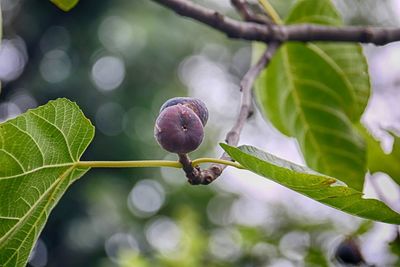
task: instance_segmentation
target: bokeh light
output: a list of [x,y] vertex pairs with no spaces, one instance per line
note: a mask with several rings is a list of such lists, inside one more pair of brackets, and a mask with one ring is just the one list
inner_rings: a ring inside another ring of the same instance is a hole
[[107,254],[107,255],[113,262],[117,263],[121,263],[121,256],[125,253],[136,254],[139,250],[137,242],[134,237],[130,234],[126,233],[116,233],[106,240],[105,245],[105,250]]
[[41,37],[39,45],[42,52],[43,53],[45,53],[51,50],[53,50],[57,49],[65,51],[69,49],[71,41],[70,33],[69,32],[66,28],[62,26],[55,25],[50,27],[49,27]]
[[178,252],[181,238],[182,234],[180,229],[176,223],[171,219],[167,217],[156,217],[147,225],[146,230],[146,237],[150,245],[159,252],[165,256],[170,257],[174,257],[175,252]]
[[98,30],[98,35],[101,42],[110,52],[121,53],[126,57],[130,59],[136,56],[145,46],[147,41],[146,38],[146,33],[144,29],[136,24],[126,20],[121,17],[117,16],[109,16],[104,19],[101,23]]
[[27,54],[25,42],[19,37],[12,39],[3,39],[0,48],[0,79],[3,81],[10,81],[14,80],[20,76],[23,70],[28,59]]
[[281,253],[289,259],[290,259],[301,262],[305,258],[305,254],[308,250],[308,248],[310,244],[310,237],[308,233],[304,232],[289,232],[282,237],[279,244],[279,249]]
[[161,208],[164,203],[165,199],[165,192],[161,184],[153,180],[145,179],[147,180],[142,180],[135,184],[130,193],[128,197],[128,206],[134,215],[141,217],[149,217],[157,212]]
[[232,199],[233,198],[222,194],[216,196],[211,199],[210,200],[207,206],[207,214],[210,221],[215,224],[221,226],[226,226],[234,222],[233,221],[231,214]]
[[121,58],[114,56],[105,56],[96,60],[92,67],[91,76],[92,80],[98,89],[102,91],[110,91],[115,89],[120,86],[123,81],[125,77],[125,66],[124,62]]
[[123,130],[123,120],[124,112],[123,107],[119,104],[115,102],[109,102],[100,106],[97,111],[96,116],[96,125],[99,130],[106,135],[110,136],[114,136],[120,134]]
[[46,245],[42,239],[38,239],[30,255],[29,260],[28,260],[30,265],[33,267],[44,267],[47,265],[48,259],[48,254]]
[[44,80],[50,83],[58,83],[68,78],[71,72],[71,61],[67,53],[63,50],[55,49],[56,50],[51,50],[45,54],[40,64],[40,72]]
[[231,262],[235,262],[241,255],[242,249],[242,238],[240,234],[237,230],[228,228],[219,228],[221,229],[214,230],[211,234],[209,245],[209,251],[212,256],[223,261]]
[[17,116],[21,113],[21,111],[17,105],[15,103],[11,102],[2,102],[4,103],[0,103],[0,122],[10,119],[11,119]]

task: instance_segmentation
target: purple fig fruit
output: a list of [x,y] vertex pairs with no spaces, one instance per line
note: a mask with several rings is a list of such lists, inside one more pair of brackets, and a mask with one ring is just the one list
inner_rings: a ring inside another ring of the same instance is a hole
[[205,104],[200,100],[195,98],[189,97],[176,97],[168,100],[164,103],[160,109],[160,114],[165,108],[180,104],[189,108],[193,110],[195,114],[199,117],[204,127],[206,125],[208,118],[208,110]]
[[176,104],[162,109],[155,123],[154,134],[157,141],[165,150],[174,153],[182,154],[191,152],[198,148],[202,141],[204,136],[203,124],[201,120],[191,108],[181,104]]

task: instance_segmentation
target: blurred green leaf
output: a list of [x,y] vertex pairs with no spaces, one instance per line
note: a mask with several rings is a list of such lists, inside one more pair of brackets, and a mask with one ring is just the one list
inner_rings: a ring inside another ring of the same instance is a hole
[[315,248],[311,248],[308,252],[304,260],[304,261],[308,267],[329,267],[329,264],[323,251]]
[[356,231],[352,233],[353,234],[351,235],[356,237],[364,234],[368,232],[374,225],[373,221],[367,220],[361,223]]
[[157,258],[159,263],[158,266],[172,267],[176,266],[199,267],[203,266],[202,261],[204,257],[204,252],[207,251],[207,235],[200,227],[198,215],[188,206],[183,205],[179,205],[177,216],[177,224],[181,231],[182,235],[180,243],[179,248],[172,258],[171,255],[159,254]]
[[395,224],[400,224],[400,215],[392,210],[382,202],[372,199],[362,199],[363,194],[355,189],[341,185],[340,181],[331,177],[320,174],[312,170],[279,158],[250,146],[242,146],[238,148],[232,147],[225,144],[220,144],[231,157],[242,165],[247,169],[253,172],[270,179],[284,186],[324,204],[353,215],[368,219]]
[[[364,110],[369,97],[370,87],[367,65],[360,46],[355,44],[311,43],[290,43],[282,46],[271,62],[267,69],[263,71],[256,84],[256,94],[262,110],[268,119],[283,133],[289,136],[296,137],[308,165],[322,173],[333,176],[343,177],[347,185],[358,190],[362,190],[366,166],[366,155],[364,142],[355,129],[352,123],[358,121]],[[316,23],[336,26],[341,24],[341,20],[336,10],[329,0],[304,0],[298,1],[287,18],[286,23]]]
[[120,263],[119,264],[120,267],[133,267],[131,266],[138,267],[149,267],[154,266],[144,257],[140,254],[139,254],[135,251],[123,251],[122,253],[121,251],[119,258],[118,258]]
[[400,264],[400,257],[399,259],[400,253],[400,236],[398,230],[395,239],[393,240],[388,244],[391,252],[397,256],[398,256],[396,263],[399,264]]
[[383,151],[379,141],[378,141],[369,133],[367,129],[360,125],[359,127],[360,131],[364,137],[367,142],[367,166],[368,170],[372,173],[383,172],[389,175],[396,183],[400,184],[400,137],[393,132],[387,131],[394,139],[393,145],[391,153],[387,154]]
[[77,168],[75,165],[93,138],[94,128],[75,103],[73,103],[66,99],[60,99],[50,102],[45,105],[30,111],[16,118],[0,124],[0,185],[0,244],[0,266],[25,266],[30,252],[46,222],[51,211],[69,186],[86,172],[89,168]]
[[49,0],[62,10],[64,11],[68,11],[70,10],[78,4],[79,0]]
[[[3,29],[2,18],[2,14],[1,3],[0,6],[0,42],[1,44]],[[0,95],[1,93],[1,80],[0,82]]]

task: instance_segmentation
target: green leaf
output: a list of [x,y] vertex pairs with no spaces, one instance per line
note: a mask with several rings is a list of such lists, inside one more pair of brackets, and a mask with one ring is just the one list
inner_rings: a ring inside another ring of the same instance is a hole
[[[367,65],[360,46],[355,44],[319,43],[289,43],[282,46],[269,65],[262,73],[256,84],[256,95],[262,111],[278,130],[285,134],[296,138],[304,155],[307,164],[312,168],[322,173],[333,176],[342,177],[347,185],[358,190],[362,190],[366,166],[366,158],[365,145],[362,138],[354,127],[353,122],[359,121],[369,98],[370,86]],[[286,20],[287,24],[298,23],[317,23],[336,26],[341,25],[341,20],[336,10],[329,0],[305,0],[297,2]]]
[[[341,76],[346,85],[344,90],[348,91],[347,94],[352,97],[356,104],[351,107],[346,107],[348,115],[354,121],[358,121],[365,109],[370,95],[371,88],[368,70],[368,64],[363,54],[361,45],[352,43],[341,43],[343,44],[324,42],[310,43],[308,45],[327,62],[331,65],[334,70]],[[321,24],[331,26],[343,26],[342,19],[333,5],[330,0],[303,0],[297,2],[291,13],[286,20],[286,24],[293,24],[308,23]]]
[[400,266],[400,257],[399,259],[400,253],[400,235],[398,231],[397,231],[395,239],[390,242],[389,242],[388,246],[389,245],[390,250],[393,254],[397,256],[396,262],[395,262],[393,266]]
[[79,0],[49,0],[62,10],[64,11],[68,11],[70,10],[78,4]]
[[370,231],[373,227],[374,225],[373,221],[368,220],[364,220],[358,227],[359,228],[355,230],[351,235],[355,237],[363,235]]
[[332,4],[330,0],[298,0],[294,6],[292,7],[291,11],[285,20],[285,24],[294,24],[307,23],[327,25],[333,25],[338,26],[342,24],[342,20],[339,14],[335,8]]
[[394,139],[393,145],[391,153],[387,154],[383,151],[381,147],[380,142],[375,139],[363,126],[359,126],[359,129],[362,134],[367,142],[367,156],[368,162],[367,166],[370,173],[383,172],[389,175],[396,183],[400,185],[400,137],[391,131],[387,131]]
[[[2,18],[2,14],[1,3],[0,6],[0,42],[1,44],[3,30],[2,27],[3,29]],[[0,80],[0,95],[1,93],[1,85],[2,85]]]
[[366,199],[362,198],[363,194],[355,189],[345,186],[339,180],[316,172],[312,170],[279,158],[250,146],[243,146],[236,148],[225,144],[221,144],[224,150],[229,154],[231,158],[240,163],[244,168],[278,183],[286,187],[322,203],[347,213],[368,219],[394,224],[400,224],[400,215],[392,210],[382,202],[374,199]]
[[25,266],[29,255],[51,211],[69,186],[86,172],[89,168],[79,168],[75,165],[93,138],[94,128],[75,103],[73,103],[66,99],[58,99],[38,108],[31,110],[16,118],[0,124],[0,245],[0,266]]
[[305,265],[311,267],[328,267],[330,266],[328,262],[326,256],[326,252],[322,250],[324,249],[319,248],[319,249],[312,247],[308,249],[308,251],[305,258],[304,259]]

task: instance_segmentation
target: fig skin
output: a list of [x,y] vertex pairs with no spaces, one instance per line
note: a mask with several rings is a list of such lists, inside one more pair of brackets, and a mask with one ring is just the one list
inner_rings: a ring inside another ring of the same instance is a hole
[[154,131],[155,138],[162,148],[170,152],[180,154],[185,154],[196,150],[202,142],[204,136],[203,123],[193,110],[186,106],[181,104],[176,104],[162,109],[156,121]]
[[205,126],[208,120],[209,115],[208,110],[204,102],[196,98],[188,97],[176,97],[168,100],[164,103],[160,109],[160,113],[165,109],[172,106],[180,104],[189,108],[193,110],[195,114],[199,117],[203,125],[204,126]]

